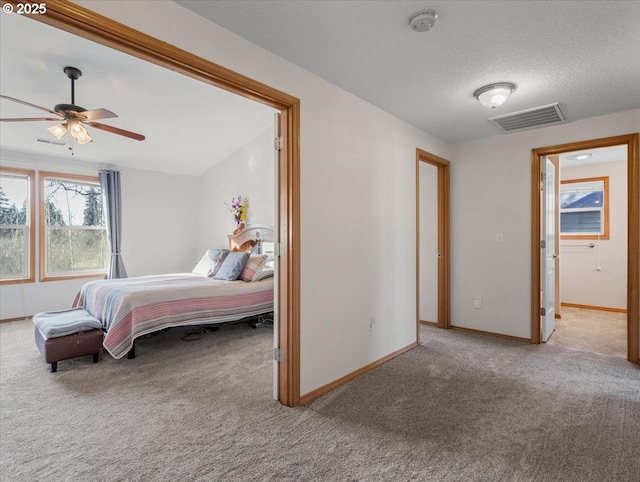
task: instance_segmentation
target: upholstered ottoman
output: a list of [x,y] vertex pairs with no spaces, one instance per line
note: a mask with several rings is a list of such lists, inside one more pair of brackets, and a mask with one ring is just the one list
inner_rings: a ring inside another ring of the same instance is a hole
[[83,309],[75,309],[51,312],[43,312],[32,316],[35,327],[35,342],[40,352],[45,358],[46,363],[50,363],[52,373],[57,371],[57,362],[86,355],[92,355],[94,364],[98,362],[103,340],[102,324]]

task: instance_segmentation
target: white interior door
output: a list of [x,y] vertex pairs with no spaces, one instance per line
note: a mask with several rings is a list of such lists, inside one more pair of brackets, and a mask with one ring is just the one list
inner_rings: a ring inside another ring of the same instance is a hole
[[438,265],[439,261],[438,244],[438,167],[424,162],[419,162],[419,211],[420,215],[419,224],[419,320],[435,323],[439,322],[438,315]]
[[555,167],[552,161],[545,157],[541,161],[541,191],[542,209],[541,232],[542,236],[541,251],[541,342],[547,342],[555,328],[555,264],[557,256],[555,252],[556,224],[555,220],[556,204],[555,181]]

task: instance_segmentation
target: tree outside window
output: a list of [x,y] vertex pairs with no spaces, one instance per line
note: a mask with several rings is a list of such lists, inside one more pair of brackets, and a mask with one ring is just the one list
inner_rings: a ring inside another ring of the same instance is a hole
[[46,280],[104,274],[107,268],[109,253],[101,190],[98,179],[84,176],[71,176],[52,173],[41,173],[42,193],[42,209],[41,224],[44,235],[41,245],[41,279]]
[[31,195],[33,191],[34,171],[18,169],[3,168],[0,172],[0,283],[4,284],[26,282],[33,282],[35,278],[33,257],[34,241],[34,229],[32,202]]

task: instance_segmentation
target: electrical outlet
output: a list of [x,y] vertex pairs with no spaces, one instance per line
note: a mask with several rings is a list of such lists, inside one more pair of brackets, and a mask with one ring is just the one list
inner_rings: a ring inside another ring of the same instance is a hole
[[481,297],[474,297],[473,300],[473,308],[476,309],[481,309],[482,307],[482,301]]
[[372,315],[369,319],[368,328],[368,334],[371,335],[373,334],[373,331],[375,323],[375,319]]

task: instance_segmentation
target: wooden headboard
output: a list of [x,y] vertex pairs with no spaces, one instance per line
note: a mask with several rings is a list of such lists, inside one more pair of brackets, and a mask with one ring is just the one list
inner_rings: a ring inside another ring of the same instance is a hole
[[230,251],[249,251],[261,241],[275,241],[273,229],[271,226],[259,224],[253,224],[247,226],[239,232],[228,236]]

